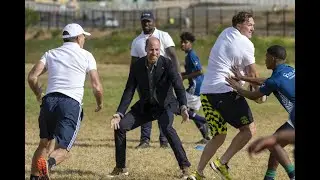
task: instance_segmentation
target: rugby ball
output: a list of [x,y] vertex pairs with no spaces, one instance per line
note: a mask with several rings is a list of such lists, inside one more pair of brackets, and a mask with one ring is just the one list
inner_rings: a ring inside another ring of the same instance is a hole
[[[259,104],[263,103],[267,100],[267,96],[265,95],[255,100],[254,101]],[[253,92],[254,90],[255,92],[255,88],[253,87],[252,87],[251,83],[248,87],[249,90]]]

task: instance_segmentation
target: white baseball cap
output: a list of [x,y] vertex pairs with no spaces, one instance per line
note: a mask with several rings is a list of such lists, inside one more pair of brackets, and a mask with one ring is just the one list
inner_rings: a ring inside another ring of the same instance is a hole
[[89,36],[92,34],[88,32],[85,32],[83,28],[78,24],[74,23],[70,23],[72,24],[68,24],[64,27],[63,32],[65,31],[69,33],[68,35],[64,35],[61,37],[66,38],[75,37],[79,35],[83,34],[87,36]]

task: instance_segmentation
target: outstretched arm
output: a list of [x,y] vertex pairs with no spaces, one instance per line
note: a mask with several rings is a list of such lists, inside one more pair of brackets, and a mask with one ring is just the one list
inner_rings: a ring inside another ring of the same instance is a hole
[[236,90],[239,94],[251,100],[255,100],[263,96],[265,95],[259,91],[259,87],[256,91],[250,91],[243,89],[241,85],[236,81],[232,78],[226,78],[226,80],[232,88]]
[[246,76],[242,75],[238,67],[233,66],[231,70],[234,73],[235,77],[236,80],[240,80],[248,82],[252,84],[259,85],[259,86],[263,84],[263,83],[267,78],[260,77],[259,79],[259,77],[255,77],[257,73],[255,72],[255,68],[249,67],[248,70],[250,71],[251,75],[252,76]]
[[266,149],[271,149],[277,144],[285,143],[286,144],[294,144],[295,142],[295,130],[283,130],[278,132],[273,135],[260,138],[256,140],[249,145],[248,150],[249,155],[254,154],[252,153],[257,154]]

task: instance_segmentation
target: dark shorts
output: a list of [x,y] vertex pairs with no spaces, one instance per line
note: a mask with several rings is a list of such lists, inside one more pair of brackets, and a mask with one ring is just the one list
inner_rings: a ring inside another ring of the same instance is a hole
[[46,138],[50,140],[54,138],[59,145],[63,148],[70,150],[75,140],[83,117],[83,113],[82,108],[79,102],[63,94],[59,93],[50,93],[43,97],[41,106],[39,118],[40,138]]
[[251,124],[253,121],[252,113],[250,108],[246,100],[243,96],[239,96],[236,92],[226,92],[228,93],[210,94],[205,94],[201,95],[202,106],[205,116],[207,122],[208,122],[210,130],[212,136],[215,136],[219,134],[227,134],[227,122],[235,128],[239,128],[245,125]]

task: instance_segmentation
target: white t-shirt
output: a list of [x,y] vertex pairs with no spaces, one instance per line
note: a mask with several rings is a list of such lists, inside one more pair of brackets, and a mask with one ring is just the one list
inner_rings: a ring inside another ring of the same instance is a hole
[[150,36],[150,34],[147,35],[142,32],[141,34],[134,39],[131,45],[131,56],[138,57],[140,58],[146,56],[147,54],[145,50],[146,40],[151,36],[158,38],[160,41],[160,55],[165,56],[163,57],[171,58],[165,54],[165,49],[172,46],[175,46],[174,42],[170,35],[166,32],[159,30],[155,28],[154,32]]
[[81,48],[77,43],[69,42],[65,42],[62,46],[48,51],[42,56],[40,61],[43,62],[48,72],[48,85],[46,90],[46,94],[54,92],[59,92],[68,96],[76,100],[81,104],[82,102],[84,90],[84,84],[87,73],[91,70],[97,69],[95,59],[91,53],[86,50]]
[[226,81],[224,77],[228,77],[231,72],[231,67],[235,65],[239,67],[242,72],[246,66],[255,63],[254,50],[254,46],[252,42],[245,36],[240,33],[237,29],[233,27],[229,27],[224,30],[218,37],[215,43],[210,52],[208,66],[206,71],[204,75],[204,79],[201,88],[201,94],[219,93],[223,93],[233,91],[232,87],[228,86]]

